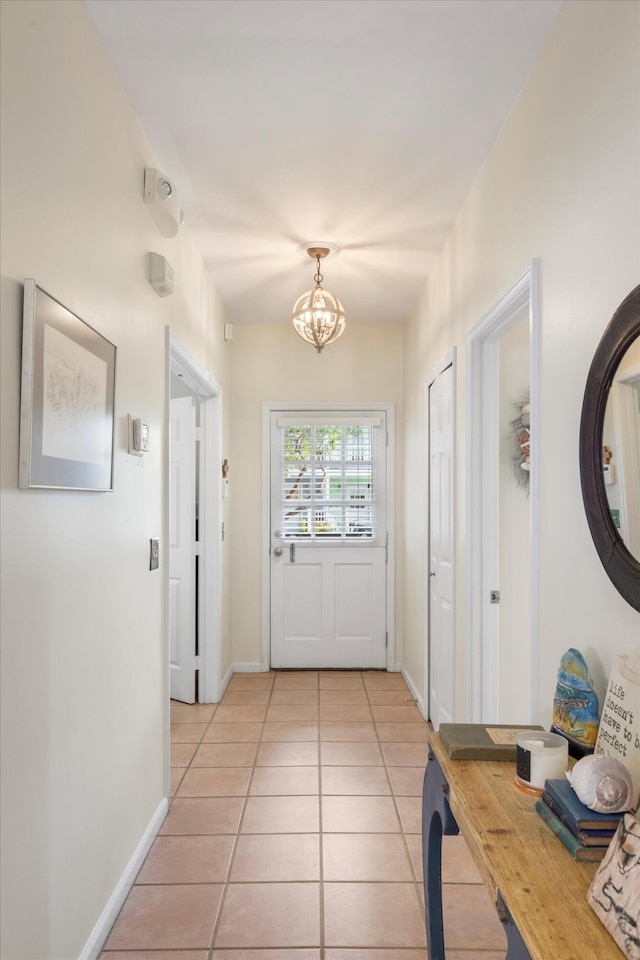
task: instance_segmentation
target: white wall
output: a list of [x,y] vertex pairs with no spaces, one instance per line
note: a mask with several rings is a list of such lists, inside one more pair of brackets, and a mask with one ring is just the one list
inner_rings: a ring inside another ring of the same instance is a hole
[[[539,561],[540,567],[538,716],[542,724],[550,721],[556,671],[561,653],[573,644],[584,652],[601,693],[615,653],[628,651],[637,641],[640,617],[618,594],[601,567],[589,533],[581,500],[578,460],[578,433],[584,386],[592,355],[615,308],[637,282],[640,253],[639,209],[640,197],[638,3],[615,0],[572,0],[566,3],[544,50],[463,207],[405,333],[405,497],[408,504],[421,496],[423,452],[417,442],[423,434],[423,385],[425,376],[454,343],[459,347],[458,411],[465,411],[466,333],[533,258],[541,258],[542,289]],[[424,526],[405,525],[404,661],[418,689],[422,689],[424,632]],[[465,426],[462,414],[458,422],[457,555],[457,630],[458,664],[465,664],[465,487],[474,480],[465,468]],[[458,718],[465,718],[466,677],[464,667],[457,678]]]
[[[300,339],[290,324],[265,326],[235,325],[232,406],[233,457],[230,468],[233,531],[232,568],[233,649],[235,662],[259,664],[262,656],[262,562],[269,545],[262,542],[262,402],[396,402],[397,462],[402,463],[402,326],[397,324],[379,325],[349,325],[342,338],[318,354],[313,347]],[[397,622],[397,654],[401,653],[401,620]],[[396,502],[396,516],[401,516],[402,502],[400,496]],[[401,583],[402,568],[399,562],[397,577]],[[396,550],[402,556],[401,539]]]
[[[163,535],[166,490],[164,484],[165,325],[169,324],[228,393],[230,356],[222,335],[223,312],[202,261],[185,227],[173,241],[162,238],[142,202],[143,168],[155,161],[80,3],[66,0],[2,3],[2,719],[2,956],[9,960],[77,958],[164,795],[168,695],[162,570],[148,571],[149,537]],[[17,490],[22,279],[30,276],[117,345],[115,489],[112,493]],[[176,293],[161,301],[146,281],[146,256],[151,249],[166,255],[176,271]],[[152,451],[141,460],[126,455],[126,414],[130,412],[150,420]],[[161,540],[162,564],[167,560],[167,544]]]

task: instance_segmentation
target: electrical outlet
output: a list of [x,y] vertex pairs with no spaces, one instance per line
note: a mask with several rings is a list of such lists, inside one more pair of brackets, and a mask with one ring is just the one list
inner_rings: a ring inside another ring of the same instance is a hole
[[158,569],[159,565],[159,538],[150,538],[150,558],[149,569],[152,570]]

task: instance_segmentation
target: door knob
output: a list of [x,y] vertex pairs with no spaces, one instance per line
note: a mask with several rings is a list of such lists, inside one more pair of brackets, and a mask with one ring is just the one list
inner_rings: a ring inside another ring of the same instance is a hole
[[281,547],[276,547],[273,552],[276,557],[280,557],[281,556],[283,551]]

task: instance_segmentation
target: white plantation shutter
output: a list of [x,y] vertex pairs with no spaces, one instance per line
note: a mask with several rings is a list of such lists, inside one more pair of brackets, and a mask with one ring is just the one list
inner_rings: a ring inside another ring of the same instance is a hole
[[379,495],[377,473],[382,419],[378,417],[336,417],[331,420],[305,416],[303,420],[281,417],[277,420],[280,449],[280,537],[308,542],[352,542],[356,540],[376,540],[379,534]]
[[302,424],[308,426],[318,426],[329,428],[332,426],[350,426],[354,427],[363,426],[381,426],[383,422],[381,417],[377,416],[364,417],[342,416],[335,417],[328,421],[325,417],[321,418],[313,416],[306,417],[302,420],[298,418],[280,416],[277,420],[278,426],[299,426]]

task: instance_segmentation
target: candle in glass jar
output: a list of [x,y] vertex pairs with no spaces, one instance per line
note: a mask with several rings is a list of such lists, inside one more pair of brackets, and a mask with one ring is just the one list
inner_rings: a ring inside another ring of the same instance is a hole
[[530,730],[524,731],[518,736],[517,745],[517,761],[516,780],[527,787],[542,791],[545,784],[545,780],[562,778],[568,767],[568,744],[566,739],[556,734]]

